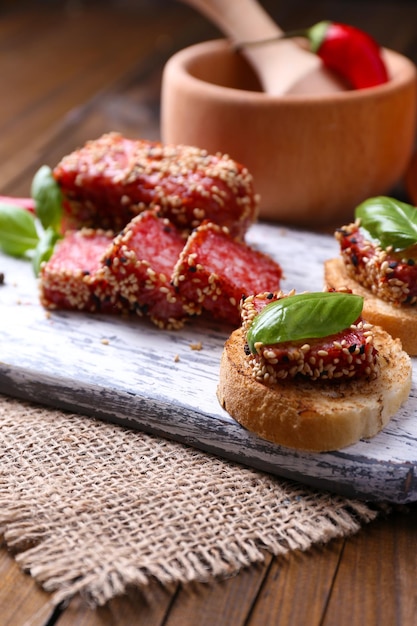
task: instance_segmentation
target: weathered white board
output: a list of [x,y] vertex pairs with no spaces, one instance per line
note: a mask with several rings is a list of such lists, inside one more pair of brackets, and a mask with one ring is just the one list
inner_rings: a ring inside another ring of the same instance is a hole
[[[125,320],[108,316],[96,316],[73,312],[55,312],[49,317],[38,303],[37,284],[29,263],[0,255],[0,272],[5,273],[5,282],[0,288],[0,392],[6,394],[77,412],[177,440],[223,457],[319,488],[354,497],[403,503],[417,500],[417,374],[414,375],[412,392],[406,404],[385,429],[370,441],[362,441],[341,451],[330,453],[302,453],[268,443],[246,431],[219,406],[216,396],[219,362],[224,342],[231,329],[211,321],[193,321],[180,331],[161,331],[142,319]],[[290,230],[259,223],[250,230],[248,241],[277,259],[284,269],[285,279],[281,286],[286,290],[294,287],[297,291],[323,289],[323,260],[339,254],[334,237]],[[201,350],[192,349],[200,342]]]

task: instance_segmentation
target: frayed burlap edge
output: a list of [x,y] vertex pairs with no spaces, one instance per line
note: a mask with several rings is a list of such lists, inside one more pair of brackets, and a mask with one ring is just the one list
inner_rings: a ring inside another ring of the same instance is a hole
[[52,593],[52,602],[58,604],[79,594],[93,606],[102,605],[131,586],[146,587],[152,579],[164,585],[212,580],[233,575],[243,568],[264,560],[265,551],[280,556],[291,550],[306,550],[314,544],[324,544],[334,538],[350,535],[388,509],[385,505],[372,505],[318,491],[216,458],[180,444],[84,417],[48,409],[0,396],[0,530],[7,544],[15,553],[16,561],[47,591]]

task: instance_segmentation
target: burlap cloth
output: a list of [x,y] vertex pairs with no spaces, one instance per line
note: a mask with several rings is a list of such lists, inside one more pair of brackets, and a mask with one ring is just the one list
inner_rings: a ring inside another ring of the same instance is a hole
[[241,568],[263,560],[266,551],[278,556],[294,549],[306,550],[314,543],[325,543],[333,538],[351,534],[386,509],[324,493],[216,458],[183,445],[81,416],[48,409],[0,396],[0,450],[1,458],[0,523],[5,542],[12,549],[19,564],[36,579],[57,603],[79,594],[93,605],[99,605],[125,591],[127,585],[143,586],[155,579],[161,583],[204,581],[237,573]]

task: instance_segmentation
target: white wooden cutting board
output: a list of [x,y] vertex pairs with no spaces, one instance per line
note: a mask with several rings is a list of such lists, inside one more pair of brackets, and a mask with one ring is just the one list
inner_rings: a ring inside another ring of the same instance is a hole
[[[113,317],[88,315],[74,312],[58,312],[48,315],[39,304],[36,279],[28,262],[0,256],[0,272],[5,273],[5,284],[0,287],[0,392],[69,410],[171,438],[232,460],[317,487],[349,496],[403,503],[417,500],[417,378],[415,373],[410,398],[384,431],[369,441],[362,441],[341,451],[330,453],[301,453],[268,443],[246,431],[219,406],[216,396],[219,362],[224,342],[231,329],[213,322],[193,321],[180,331],[160,331],[146,321],[138,319],[128,321]],[[248,234],[249,242],[281,262],[285,275],[283,289],[321,290],[323,283],[323,260],[339,254],[334,237],[290,230],[259,223]],[[201,344],[201,350],[192,349]]]

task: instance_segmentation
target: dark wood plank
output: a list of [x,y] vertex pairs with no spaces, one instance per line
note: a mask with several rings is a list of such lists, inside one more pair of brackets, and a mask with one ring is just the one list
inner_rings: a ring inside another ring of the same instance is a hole
[[24,574],[5,547],[0,547],[0,621],[2,626],[22,626],[26,624],[32,626],[45,626],[54,614],[54,607],[50,602],[50,596],[40,588],[29,574]]
[[343,540],[336,540],[324,547],[316,546],[306,552],[294,551],[282,557],[278,557],[274,559],[256,603],[251,613],[247,626],[257,626],[263,624],[278,624],[282,626],[319,626],[322,622],[331,590],[333,579],[337,570],[343,549]]
[[417,590],[415,584],[415,574],[417,570],[417,506],[411,505],[408,513],[399,511],[366,527],[358,534],[346,541],[339,569],[336,576],[324,622],[325,626],[331,626],[336,623],[340,626],[348,626],[362,623],[368,626],[381,626],[397,624],[414,624],[417,613]]
[[125,595],[113,599],[104,606],[93,609],[79,598],[75,598],[58,616],[56,622],[57,626],[132,626],[138,624],[143,624],[147,626],[161,626],[166,624],[165,620],[176,592],[176,586],[166,589],[155,583],[141,591],[134,589],[129,589]]

